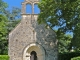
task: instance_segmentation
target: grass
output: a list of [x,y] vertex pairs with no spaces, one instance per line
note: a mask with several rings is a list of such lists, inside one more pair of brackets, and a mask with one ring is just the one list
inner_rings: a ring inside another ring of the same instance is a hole
[[9,56],[7,55],[0,55],[0,60],[9,60]]

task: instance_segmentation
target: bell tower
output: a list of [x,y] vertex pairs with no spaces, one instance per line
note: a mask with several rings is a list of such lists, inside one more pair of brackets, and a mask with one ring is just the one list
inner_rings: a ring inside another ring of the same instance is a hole
[[30,14],[34,14],[34,5],[39,3],[39,0],[25,0],[22,4],[22,13],[20,14],[29,14],[27,13],[26,12],[26,5],[29,4],[31,5],[31,11],[32,13]]

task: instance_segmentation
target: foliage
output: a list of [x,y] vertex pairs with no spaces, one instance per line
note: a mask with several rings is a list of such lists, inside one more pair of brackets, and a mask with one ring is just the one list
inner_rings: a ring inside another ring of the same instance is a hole
[[80,56],[76,57],[70,59],[72,60],[80,60]]
[[8,43],[7,36],[8,32],[6,27],[7,25],[7,21],[8,21],[6,17],[2,15],[0,15],[0,54],[7,54],[7,48],[8,44],[6,43]]
[[12,10],[7,10],[3,13],[8,17],[9,20],[15,20],[21,17],[20,16],[21,9],[16,7],[12,7]]
[[20,22],[21,18],[20,13],[21,11],[22,10],[16,7],[13,7],[11,11],[10,10],[6,10],[4,13],[8,18],[8,25],[7,29],[8,27],[8,32],[10,32],[16,25],[17,24]]
[[[80,47],[79,49],[80,45],[79,42],[80,44],[80,36],[79,38],[80,34],[79,35],[80,31],[79,33],[80,28],[79,30],[80,24],[80,0],[48,0],[50,1],[46,0],[42,0],[39,4],[40,11],[41,11],[38,18],[38,23],[46,23],[44,24],[51,26],[49,27],[53,27],[51,28],[55,30],[54,27],[58,28],[57,29],[56,34],[57,34],[57,38],[59,41],[59,45],[60,43],[61,42],[62,43],[60,40],[63,39],[62,42],[64,39],[62,38],[66,38],[63,36],[67,33],[73,33],[73,35],[72,39],[70,39],[71,42],[69,46],[70,46],[69,49],[69,51],[72,47],[72,46],[77,48],[77,46],[79,51]],[[76,40],[76,44],[75,42]]]
[[3,0],[0,0],[0,54],[8,54],[8,47],[7,49],[8,45],[8,39],[7,41],[8,37],[7,34],[8,36],[7,25],[8,19],[7,18],[4,14],[4,12],[6,9],[8,5],[7,6],[7,2],[6,4]]
[[0,0],[0,13],[2,13],[6,10],[4,9],[8,7],[7,3],[3,2],[3,0]]
[[9,32],[13,29],[20,20],[21,19],[20,14],[20,9],[15,7],[11,8],[13,9],[11,10],[6,9],[8,5],[7,6],[7,2],[6,4],[3,0],[0,0],[0,53],[1,55],[6,54],[8,54],[8,36]]
[[69,50],[72,37],[69,35],[63,35],[63,38],[59,39],[59,48],[58,46],[59,50],[60,53],[69,52],[71,50]]
[[72,45],[78,49],[75,50],[80,51],[80,22],[78,23],[77,24],[74,31],[74,36],[72,41]]
[[7,25],[8,29],[8,32],[12,32],[10,31],[13,30],[16,25],[21,21],[19,20],[15,20],[13,21],[9,21],[8,23],[8,27]]
[[59,59],[57,60],[71,60],[71,58],[75,57],[80,56],[80,52],[69,52],[67,53],[59,53]]
[[7,55],[0,55],[0,60],[9,60],[9,56]]

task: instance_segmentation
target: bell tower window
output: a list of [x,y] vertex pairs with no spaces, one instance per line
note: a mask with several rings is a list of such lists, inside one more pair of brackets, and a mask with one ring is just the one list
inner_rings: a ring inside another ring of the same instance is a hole
[[26,4],[26,13],[28,14],[32,14],[32,5],[30,4]]
[[38,8],[38,4],[34,4],[34,14],[39,14],[40,13],[40,9]]
[[21,9],[23,15],[24,14],[33,14],[31,15],[35,14],[39,14],[40,12],[40,10],[38,6],[39,1],[37,0],[24,0],[27,2],[23,2],[22,5],[22,11]]

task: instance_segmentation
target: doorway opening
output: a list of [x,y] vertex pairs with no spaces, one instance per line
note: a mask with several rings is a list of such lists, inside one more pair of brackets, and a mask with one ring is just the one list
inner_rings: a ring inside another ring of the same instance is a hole
[[30,55],[30,60],[37,60],[37,53],[34,51],[33,51],[30,53],[31,57]]

